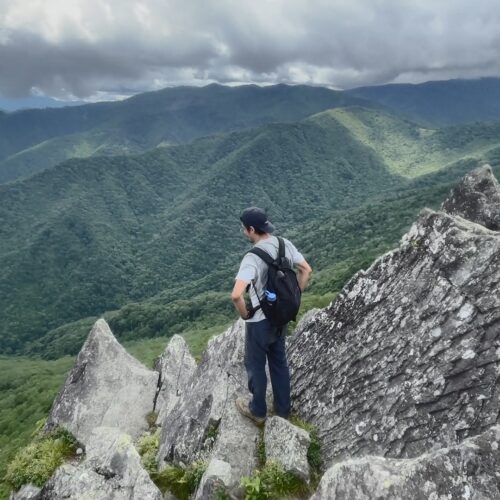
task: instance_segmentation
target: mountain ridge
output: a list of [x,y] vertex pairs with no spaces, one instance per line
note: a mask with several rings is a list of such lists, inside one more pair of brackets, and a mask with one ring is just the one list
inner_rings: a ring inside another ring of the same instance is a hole
[[[66,108],[42,110],[27,110],[0,115],[0,182],[10,181],[21,172],[25,176],[65,159],[76,151],[80,151],[80,156],[87,156],[83,148],[90,139],[94,149],[105,148],[112,154],[121,151],[141,152],[163,144],[188,142],[197,137],[255,127],[271,122],[296,121],[320,110],[350,103],[364,103],[367,107],[372,105],[363,99],[320,87],[282,85],[266,87],[251,86],[229,87],[218,85],[211,85],[204,87],[174,87],[137,95],[123,101],[95,103]],[[28,149],[45,142],[41,155],[34,156]],[[51,151],[52,160],[45,158],[43,152]]]

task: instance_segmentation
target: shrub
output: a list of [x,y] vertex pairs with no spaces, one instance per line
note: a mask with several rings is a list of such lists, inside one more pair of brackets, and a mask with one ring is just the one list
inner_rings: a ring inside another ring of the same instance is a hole
[[170,465],[160,472],[151,473],[151,478],[163,493],[169,491],[180,500],[188,500],[192,494],[194,494],[207,467],[207,462],[199,461],[192,464],[185,468],[178,466]]
[[33,442],[18,451],[8,466],[4,481],[13,489],[18,490],[23,484],[32,483],[40,487],[49,479],[57,468],[66,460],[76,456],[76,449],[81,445],[71,433],[62,427],[58,427],[49,433],[43,434],[41,431],[41,425],[38,425],[38,429],[35,434]]
[[145,434],[139,438],[136,446],[138,452],[141,457],[142,464],[146,471],[151,475],[157,472],[157,468],[156,457],[158,451],[159,445],[160,433],[160,429],[158,429],[152,434]]
[[143,466],[150,476],[152,480],[160,490],[164,493],[168,491],[175,495],[180,500],[187,500],[196,490],[207,467],[206,462],[198,461],[185,468],[173,465],[169,465],[163,470],[159,472],[156,459],[159,446],[160,432],[158,428],[153,434],[147,433],[141,436],[136,443],[136,447],[141,459]]
[[306,482],[292,473],[284,470],[282,466],[276,462],[272,461],[268,461],[265,466],[259,469],[250,477],[245,477],[241,479],[241,485],[245,493],[245,500],[276,500],[285,498],[289,496],[296,498],[306,498],[313,492]]

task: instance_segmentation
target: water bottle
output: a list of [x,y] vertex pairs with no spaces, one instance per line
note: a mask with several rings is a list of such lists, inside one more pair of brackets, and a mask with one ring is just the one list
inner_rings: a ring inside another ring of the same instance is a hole
[[276,294],[273,292],[266,290],[264,290],[264,293],[267,301],[269,305],[273,305],[276,302],[277,298]]

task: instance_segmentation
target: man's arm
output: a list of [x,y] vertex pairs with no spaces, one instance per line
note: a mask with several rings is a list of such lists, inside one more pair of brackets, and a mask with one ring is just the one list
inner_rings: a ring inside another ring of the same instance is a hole
[[231,296],[234,305],[239,314],[243,319],[247,319],[248,315],[248,311],[243,297],[245,290],[249,282],[241,279],[236,279]]
[[298,272],[298,283],[301,290],[303,292],[307,285],[311,274],[312,273],[312,269],[305,259],[300,262],[295,264],[297,268]]

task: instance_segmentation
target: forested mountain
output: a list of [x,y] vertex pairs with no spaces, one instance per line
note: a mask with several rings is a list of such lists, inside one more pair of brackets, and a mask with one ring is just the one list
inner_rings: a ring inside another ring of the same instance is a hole
[[319,87],[278,85],[266,87],[251,85],[232,87],[213,84],[205,87],[178,87],[140,94],[122,101],[97,103],[56,109],[34,109],[0,114],[0,182],[6,182],[21,177],[25,177],[54,165],[68,158],[141,152],[159,145],[185,143],[197,137],[249,128],[272,122],[287,122],[296,121],[314,113],[334,107],[357,104],[370,105],[363,99],[341,92]]
[[[0,272],[0,306],[3,318],[0,334],[1,351],[7,353],[23,351],[40,352],[36,340],[62,324],[120,308],[130,302],[159,296],[154,327],[150,321],[137,321],[136,311],[130,321],[120,314],[121,328],[113,325],[118,334],[132,330],[131,324],[144,323],[144,330],[134,329],[135,335],[157,336],[183,322],[186,316],[231,309],[226,297],[238,258],[248,245],[238,234],[240,209],[253,204],[266,207],[282,233],[301,225],[311,241],[319,237],[314,229],[307,233],[307,226],[316,221],[346,217],[352,221],[352,211],[371,201],[383,206],[392,193],[401,193],[452,181],[482,158],[493,158],[500,143],[495,124],[460,127],[439,131],[425,130],[389,114],[355,107],[321,113],[295,123],[273,124],[254,129],[195,140],[192,144],[164,147],[136,156],[99,157],[67,161],[28,179],[0,186],[0,255],[4,264]],[[442,150],[459,163],[442,171]],[[321,264],[324,269],[338,261],[333,254]],[[347,237],[356,248],[352,233],[357,228],[348,224]],[[221,292],[223,296],[203,296],[203,292]],[[395,197],[396,212],[404,204]],[[189,304],[175,302],[199,297]],[[65,336],[60,329],[51,339]],[[410,205],[418,210],[418,196]],[[351,265],[359,265],[361,257]]]
[[406,117],[426,126],[444,126],[468,123],[477,121],[496,120],[500,118],[500,78],[491,77],[470,80],[462,79],[439,81],[432,81],[419,84],[392,84],[354,88],[347,92],[351,95],[365,98],[390,108]]

